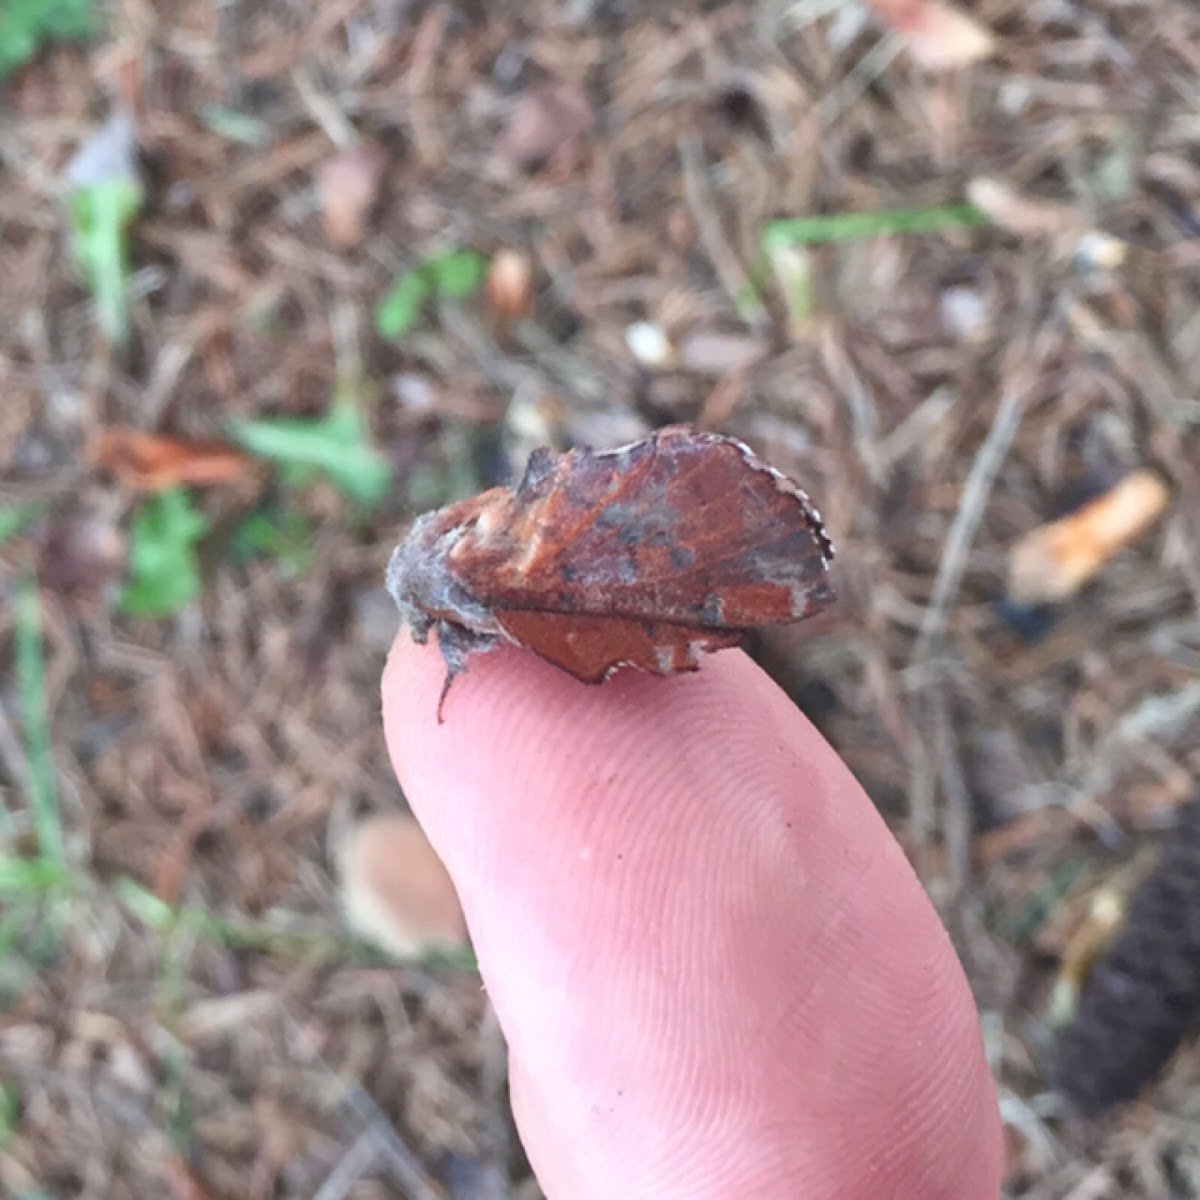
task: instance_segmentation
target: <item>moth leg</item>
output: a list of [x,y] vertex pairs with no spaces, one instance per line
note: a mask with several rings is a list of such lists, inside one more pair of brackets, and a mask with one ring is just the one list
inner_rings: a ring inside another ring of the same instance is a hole
[[425,645],[428,640],[429,634],[435,623],[417,609],[411,612],[403,614],[402,618],[408,626],[413,640],[420,645]]
[[440,725],[444,723],[444,705],[449,691],[455,677],[455,672],[448,670],[446,674],[440,694],[436,712],[437,722]]
[[468,659],[475,654],[484,653],[494,648],[500,640],[496,635],[483,633],[441,619],[437,624],[438,643],[446,664],[447,672],[438,703],[437,715],[438,723],[443,723],[443,710],[445,701],[454,679],[465,671]]

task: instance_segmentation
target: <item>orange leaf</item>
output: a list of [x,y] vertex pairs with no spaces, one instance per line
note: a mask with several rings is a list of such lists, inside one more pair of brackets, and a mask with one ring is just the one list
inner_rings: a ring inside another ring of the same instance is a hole
[[484,283],[485,293],[494,312],[503,320],[510,320],[528,315],[533,306],[532,265],[528,256],[520,250],[506,248],[499,250],[493,257]]
[[219,442],[191,441],[144,433],[133,429],[114,429],[101,432],[89,445],[85,456],[92,464],[113,473],[123,485],[133,490],[154,492],[178,485],[197,486],[238,482],[249,473],[250,459],[239,450]]
[[1128,545],[1161,516],[1167,507],[1170,495],[1164,482],[1154,473],[1143,468],[1128,475],[1107,492],[1060,519],[1029,532],[1014,544],[1009,557],[1008,594],[1015,602],[1031,604],[1063,602],[1078,592],[1115,554]]

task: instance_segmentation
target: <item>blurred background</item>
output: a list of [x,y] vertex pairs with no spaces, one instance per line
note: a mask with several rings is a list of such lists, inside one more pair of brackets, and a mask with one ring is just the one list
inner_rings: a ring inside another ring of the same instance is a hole
[[1010,1198],[1200,1197],[1200,809],[1200,240],[1200,13],[1191,0],[966,0],[954,11],[924,0],[531,0],[523,4],[452,0],[2,0],[0,41],[0,1193],[17,1198],[537,1197],[509,1122],[502,1052],[448,886],[412,825],[359,822],[404,809],[380,736],[378,674],[398,621],[382,582],[388,555],[416,513],[513,478],[534,446],[614,445],[679,419],[739,436],[813,494],[836,540],[839,604],[819,619],[757,637],[750,649],[843,754],[900,839],[951,932],[976,994],[1008,1134]]

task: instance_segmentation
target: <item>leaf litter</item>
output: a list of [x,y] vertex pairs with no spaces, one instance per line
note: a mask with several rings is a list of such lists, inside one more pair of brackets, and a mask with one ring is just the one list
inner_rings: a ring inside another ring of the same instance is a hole
[[[1187,0],[1137,6],[721,5],[412,7],[399,14],[356,0],[306,11],[269,0],[207,17],[118,7],[90,54],[48,44],[7,79],[0,231],[12,285],[1,290],[0,505],[16,513],[0,546],[0,601],[14,594],[16,572],[37,563],[49,739],[72,887],[68,936],[31,959],[0,1030],[0,1062],[16,1123],[0,1150],[0,1190],[125,1197],[176,1194],[313,1196],[326,1186],[433,1195],[440,1163],[477,1160],[533,1194],[500,1097],[479,979],[461,967],[373,958],[343,928],[332,846],[363,817],[400,804],[378,727],[379,634],[371,610],[388,553],[420,506],[511,478],[532,442],[618,444],[670,420],[711,420],[811,486],[841,548],[843,603],[820,635],[764,634],[755,652],[845,757],[897,834],[955,937],[979,1003],[1009,1131],[1009,1198],[1188,1193],[1200,1176],[1200,1059],[1181,1049],[1134,1103],[1091,1125],[1059,1116],[1051,1064],[1053,990],[1094,905],[1133,864],[1148,870],[1197,786],[1200,552],[1194,275],[1200,200],[1190,79],[1200,17]],[[1012,549],[1143,469],[1170,492],[1160,512],[1039,623],[1005,609]],[[249,430],[256,489],[190,480],[141,496],[87,460],[87,447],[114,430],[197,445],[226,440]],[[74,218],[62,208],[63,170],[119,97],[136,122],[105,204]],[[168,620],[125,614],[103,529],[151,548],[142,592],[173,597]],[[341,186],[338,233],[319,176],[347,131],[385,156],[376,190]],[[485,273],[508,248],[526,253],[537,303],[503,329]],[[156,922],[122,898],[169,878],[181,905]],[[48,570],[43,539],[79,512],[101,524],[52,544],[80,570]],[[0,736],[3,782],[20,780],[21,741]],[[447,286],[424,266],[444,253],[470,253]],[[388,326],[375,329],[376,304],[408,276]],[[71,266],[72,225],[95,233],[95,249]],[[938,213],[905,230],[873,214]]]

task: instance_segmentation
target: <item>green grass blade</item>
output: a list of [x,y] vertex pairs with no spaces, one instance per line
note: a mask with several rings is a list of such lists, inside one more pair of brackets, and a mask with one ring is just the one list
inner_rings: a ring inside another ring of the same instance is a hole
[[202,105],[198,115],[208,129],[225,139],[253,147],[264,147],[271,139],[271,130],[268,124],[251,115],[213,103]]
[[904,208],[866,212],[834,214],[772,221],[765,226],[761,235],[761,245],[765,251],[779,245],[806,245],[867,238],[883,235],[929,233],[990,224],[990,218],[974,204],[963,204]]
[[109,340],[118,346],[124,342],[129,332],[127,291],[129,247],[127,227],[141,206],[141,189],[135,179],[119,177],[101,180],[76,190],[69,199],[74,252],[93,296],[100,325]]
[[40,897],[56,891],[71,879],[70,871],[64,864],[55,862],[44,856],[38,857],[0,857],[0,896],[11,897]]
[[434,256],[426,261],[425,268],[438,296],[447,298],[460,299],[468,297],[482,284],[487,273],[488,261],[484,256],[470,249],[454,249]]
[[187,492],[180,488],[171,488],[151,497],[144,502],[133,518],[130,541],[129,580],[120,599],[121,612],[134,617],[160,617],[172,615],[190,603],[200,593],[201,581],[195,546],[208,530],[207,519],[194,508]]
[[0,1085],[0,1153],[6,1149],[17,1129],[20,1113],[19,1094],[15,1085],[8,1081],[2,1081]]
[[376,306],[375,319],[377,332],[386,340],[398,340],[410,331],[420,319],[428,302],[435,298],[446,299],[465,299],[475,292],[484,281],[488,268],[488,258],[472,249],[454,247],[431,255],[410,269],[400,274]]
[[375,316],[376,329],[380,336],[388,340],[399,340],[419,321],[424,305],[433,292],[432,284],[420,270],[414,270],[400,275],[377,305]]
[[30,59],[49,41],[81,39],[91,35],[98,27],[91,0],[4,0],[0,5],[0,79]]
[[41,858],[59,867],[65,862],[64,843],[55,787],[45,684],[45,671],[36,580],[27,573],[20,581],[16,593],[15,652],[16,682],[21,709],[28,763],[31,813]]
[[393,474],[392,464],[373,446],[359,406],[352,400],[340,400],[333,404],[326,416],[317,419],[279,418],[234,421],[230,427],[231,436],[246,450],[293,470],[300,468],[316,468],[324,472],[335,486],[351,499],[368,507],[377,504],[390,487]]
[[243,564],[258,556],[275,560],[288,572],[298,575],[310,568],[315,558],[314,533],[303,513],[292,509],[279,512],[260,510],[251,513],[241,522],[234,532],[231,543],[231,558],[236,563]]
[[0,507],[0,544],[22,532],[46,511],[46,506],[40,503],[31,502]]

